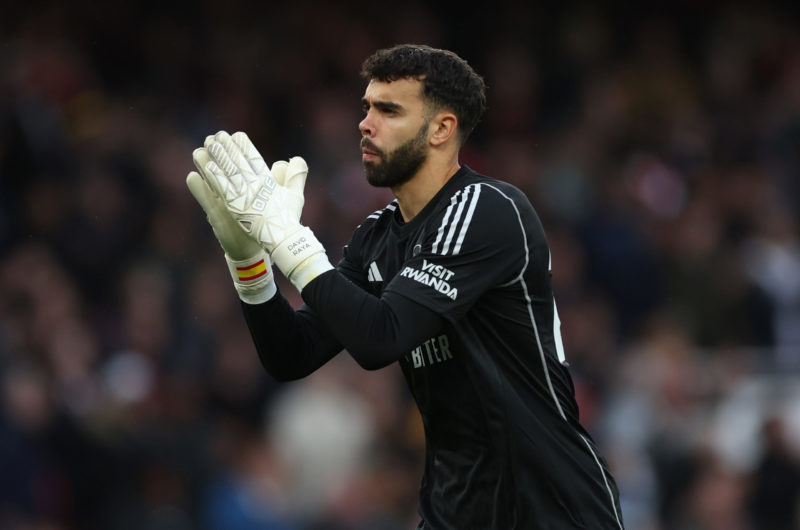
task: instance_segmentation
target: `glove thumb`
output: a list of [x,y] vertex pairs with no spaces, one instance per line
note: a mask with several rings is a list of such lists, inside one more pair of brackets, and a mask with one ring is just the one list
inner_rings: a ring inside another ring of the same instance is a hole
[[283,180],[283,186],[287,188],[298,195],[303,196],[303,192],[308,172],[308,165],[302,157],[291,157],[286,168],[286,173]]
[[287,169],[289,165],[285,160],[279,160],[274,162],[270,170],[274,179],[279,185],[284,186],[285,178],[287,173]]

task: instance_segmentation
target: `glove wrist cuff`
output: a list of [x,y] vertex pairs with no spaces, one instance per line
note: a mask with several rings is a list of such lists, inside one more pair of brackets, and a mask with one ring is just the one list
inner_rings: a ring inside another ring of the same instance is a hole
[[296,267],[289,277],[289,279],[298,292],[302,292],[303,288],[314,279],[318,276],[334,268],[328,259],[326,254],[322,253],[313,255]]
[[324,248],[314,235],[312,230],[307,227],[302,227],[276,245],[271,254],[272,259],[281,271],[293,284],[300,291],[309,282],[320,274],[333,268],[327,258]]
[[257,304],[265,302],[273,297],[277,291],[269,257],[262,249],[256,256],[243,260],[235,260],[225,253],[225,258],[235,287],[241,300],[250,304]]

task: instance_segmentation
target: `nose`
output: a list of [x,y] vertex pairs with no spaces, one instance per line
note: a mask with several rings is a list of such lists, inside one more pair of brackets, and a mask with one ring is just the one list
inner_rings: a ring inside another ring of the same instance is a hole
[[372,122],[370,113],[367,114],[361,121],[358,126],[362,136],[368,136],[366,137],[372,136],[374,131],[374,127]]

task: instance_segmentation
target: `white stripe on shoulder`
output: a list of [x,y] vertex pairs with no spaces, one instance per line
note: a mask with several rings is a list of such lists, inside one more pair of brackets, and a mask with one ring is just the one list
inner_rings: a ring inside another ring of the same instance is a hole
[[450,225],[450,229],[444,243],[441,253],[443,256],[449,251],[450,245],[464,209],[464,206],[468,199],[471,190],[474,189],[474,185],[470,185],[465,188],[457,209]]
[[481,184],[475,184],[475,190],[465,219],[453,250],[453,255],[459,254],[462,245],[474,213],[481,191]]
[[461,189],[451,197],[451,201],[446,211],[441,224],[438,230],[436,239],[433,244],[431,250],[434,254],[437,252],[439,243],[441,242],[444,232],[444,231],[448,224],[449,218],[461,192]]
[[374,211],[373,213],[369,215],[366,219],[376,219],[380,217],[385,211],[393,211],[397,208],[397,204],[395,200],[385,206],[383,209]]

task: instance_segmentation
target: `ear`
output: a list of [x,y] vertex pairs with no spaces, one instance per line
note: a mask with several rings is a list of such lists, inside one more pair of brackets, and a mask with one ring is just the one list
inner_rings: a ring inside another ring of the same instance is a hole
[[442,111],[432,119],[430,124],[432,131],[430,142],[433,146],[437,147],[445,143],[452,137],[456,136],[458,123],[457,117],[452,112],[446,111]]

